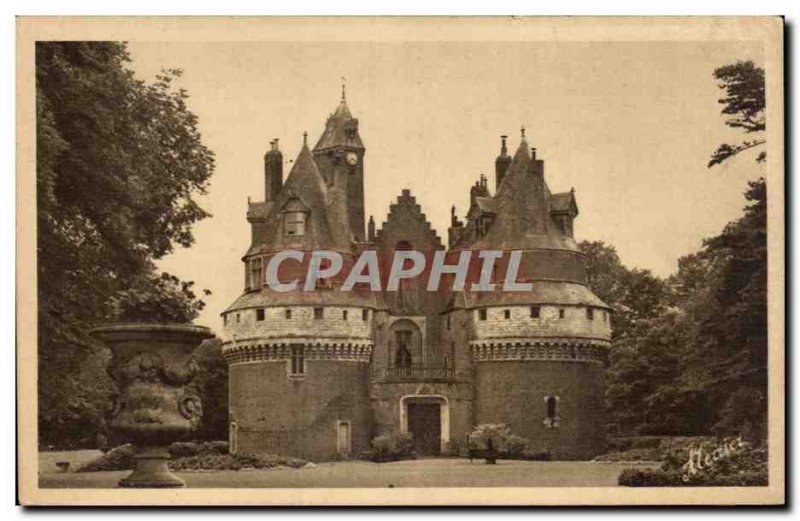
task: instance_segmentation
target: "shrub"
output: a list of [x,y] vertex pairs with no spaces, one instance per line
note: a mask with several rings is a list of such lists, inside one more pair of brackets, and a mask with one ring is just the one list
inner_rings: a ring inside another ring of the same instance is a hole
[[491,441],[491,445],[494,450],[498,452],[504,452],[507,450],[508,440],[512,435],[509,427],[504,424],[479,424],[468,436],[470,448],[479,452],[488,450]]
[[[240,454],[234,455],[228,454],[228,442],[220,441],[212,442],[176,442],[169,446],[168,450],[172,458],[167,465],[173,470],[239,470],[243,468],[254,468],[261,469],[281,467],[300,468],[308,464],[304,459],[274,455]],[[78,468],[76,472],[88,472],[110,470],[130,470],[134,468],[135,464],[134,454],[135,450],[131,443],[114,448],[102,456]]]
[[508,459],[518,459],[523,458],[528,447],[528,440],[520,436],[512,434],[506,438],[504,456]]
[[132,444],[126,444],[113,448],[98,458],[79,467],[75,472],[91,472],[100,471],[129,470],[134,468],[135,464],[134,454],[136,450]]
[[371,442],[371,450],[363,455],[365,458],[375,462],[386,462],[414,458],[415,454],[413,450],[413,433],[387,433],[375,437]]
[[209,451],[197,455],[178,458],[169,462],[169,467],[173,470],[240,470],[244,468],[267,469],[280,467],[301,468],[309,463],[299,458],[278,456],[273,454],[266,455],[252,454],[222,454]]
[[167,448],[172,458],[177,458],[197,455],[197,454],[201,452],[202,446],[201,444],[193,442],[174,442]]
[[468,445],[467,454],[477,458],[484,458],[488,449],[490,439],[497,458],[503,459],[545,461],[550,460],[551,455],[548,451],[532,452],[529,448],[529,441],[525,438],[512,433],[509,427],[504,424],[482,424],[477,426],[468,437]]
[[729,455],[723,456],[693,474],[688,473],[686,466],[688,460],[690,447],[701,447],[706,454],[711,454],[729,439],[717,443],[705,442],[699,445],[681,442],[675,442],[668,446],[672,447],[663,457],[663,462],[658,469],[627,469],[621,473],[618,479],[619,485],[627,486],[763,486],[768,484],[767,449],[760,448],[743,447]]

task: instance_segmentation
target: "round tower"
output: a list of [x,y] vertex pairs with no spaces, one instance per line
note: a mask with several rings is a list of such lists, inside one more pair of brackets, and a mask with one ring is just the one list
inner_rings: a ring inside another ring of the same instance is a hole
[[[325,250],[342,256],[345,274],[353,263],[353,242],[347,217],[346,200],[336,191],[346,191],[346,186],[327,187],[305,143],[285,183],[273,200],[251,206],[251,214],[258,214],[258,225],[266,232],[254,235],[254,242],[244,258],[246,287],[244,293],[223,313],[224,337],[223,353],[229,364],[230,449],[235,453],[270,453],[300,457],[315,461],[345,458],[369,448],[369,363],[373,346],[371,333],[375,304],[371,295],[337,290],[343,275],[323,278],[324,259],[316,265],[321,277],[313,291],[303,291],[313,251]],[[289,291],[276,291],[267,283],[274,275],[282,285],[297,280],[297,288]],[[276,254],[289,250],[301,252],[300,258],[285,258],[278,264]]]
[[475,219],[491,218],[489,227],[474,227],[474,235],[461,241],[456,249],[501,250],[504,256],[497,259],[492,277],[495,288],[490,291],[469,291],[464,294],[463,312],[469,324],[468,348],[473,366],[475,397],[474,424],[505,423],[516,434],[526,438],[532,452],[547,452],[555,459],[587,459],[603,451],[603,372],[611,337],[611,320],[608,306],[586,286],[585,260],[572,235],[572,220],[578,214],[573,192],[552,195],[544,179],[544,163],[531,154],[523,135],[520,146],[501,179],[499,189],[488,206],[492,213],[476,214]]

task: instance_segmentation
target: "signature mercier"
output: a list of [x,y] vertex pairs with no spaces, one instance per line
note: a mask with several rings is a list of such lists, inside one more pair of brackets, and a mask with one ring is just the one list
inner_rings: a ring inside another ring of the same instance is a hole
[[685,472],[682,476],[682,481],[687,482],[701,470],[713,466],[715,462],[730,457],[743,449],[747,448],[749,444],[742,440],[741,435],[739,438],[724,441],[722,446],[716,448],[710,452],[705,452],[702,446],[696,448],[692,447],[689,451],[689,458],[682,468]]

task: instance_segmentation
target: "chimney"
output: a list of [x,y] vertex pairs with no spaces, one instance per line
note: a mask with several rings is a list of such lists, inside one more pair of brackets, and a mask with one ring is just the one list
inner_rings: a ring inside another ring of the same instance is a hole
[[376,228],[375,223],[373,216],[370,216],[368,223],[368,242],[373,242],[375,239]]
[[496,159],[495,163],[496,177],[496,185],[495,190],[498,191],[504,177],[512,159],[508,154],[507,145],[507,135],[501,135],[501,149],[500,154]]
[[276,138],[270,142],[270,149],[265,155],[264,160],[265,182],[265,201],[270,202],[275,201],[282,187],[283,179],[283,160],[282,155],[278,147],[278,139]]

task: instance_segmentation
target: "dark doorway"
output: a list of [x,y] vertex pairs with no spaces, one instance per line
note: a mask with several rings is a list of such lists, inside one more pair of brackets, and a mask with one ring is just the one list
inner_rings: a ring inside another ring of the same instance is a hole
[[436,403],[407,403],[408,431],[413,434],[415,450],[419,456],[427,455],[439,455],[441,451],[441,417],[440,404]]

